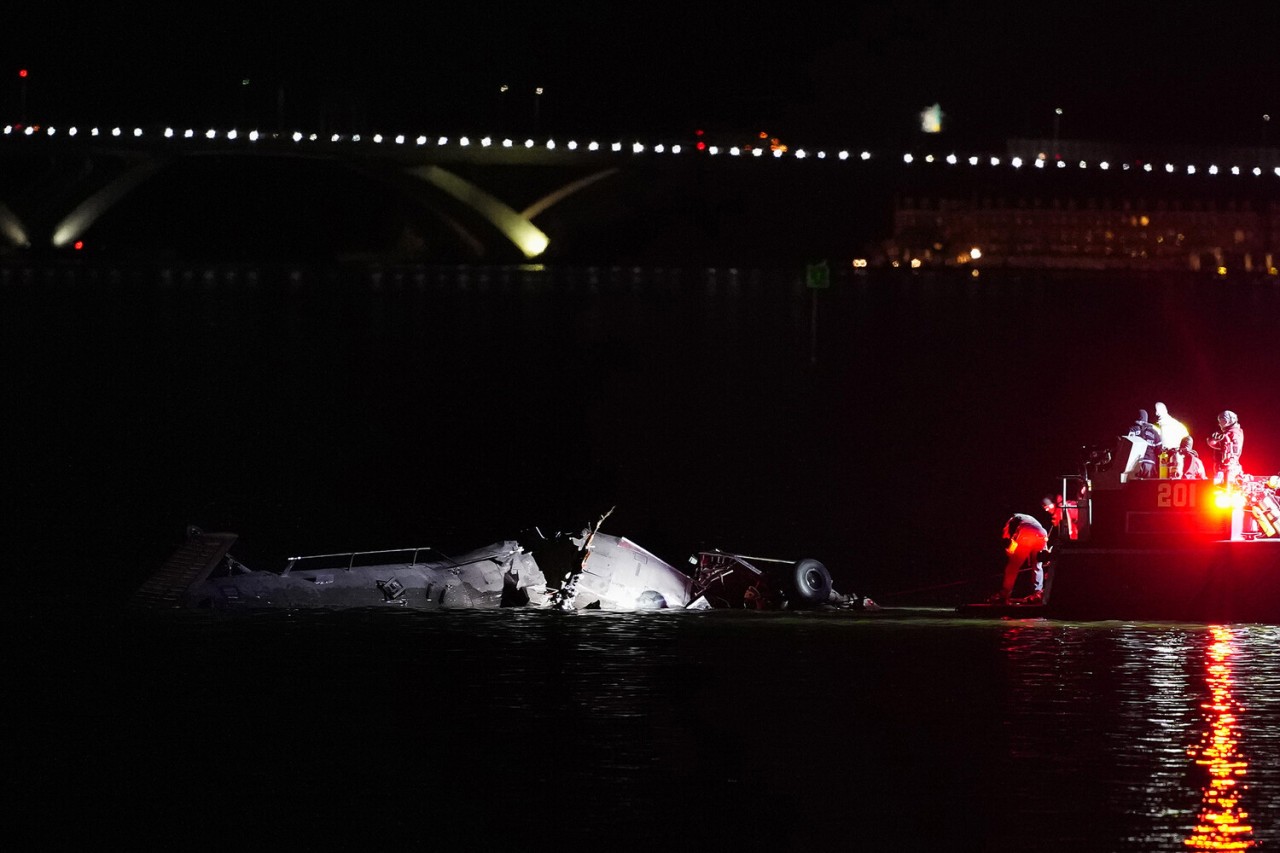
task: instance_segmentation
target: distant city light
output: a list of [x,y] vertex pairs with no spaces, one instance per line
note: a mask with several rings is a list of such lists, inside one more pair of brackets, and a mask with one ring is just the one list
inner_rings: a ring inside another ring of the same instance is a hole
[[939,133],[942,129],[942,123],[943,113],[939,104],[936,103],[926,108],[920,113],[921,129],[926,133]]

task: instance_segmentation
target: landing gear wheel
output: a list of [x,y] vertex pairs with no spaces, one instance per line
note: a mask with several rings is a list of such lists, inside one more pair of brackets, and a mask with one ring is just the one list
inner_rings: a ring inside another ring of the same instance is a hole
[[786,570],[787,590],[793,607],[802,608],[816,607],[827,602],[833,587],[831,576],[824,564],[815,559],[802,559]]

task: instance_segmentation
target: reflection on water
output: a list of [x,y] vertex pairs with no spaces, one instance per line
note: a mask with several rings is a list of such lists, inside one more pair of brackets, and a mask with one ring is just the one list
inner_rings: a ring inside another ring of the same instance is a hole
[[1206,651],[1205,682],[1209,690],[1209,698],[1202,705],[1205,727],[1198,747],[1188,751],[1209,776],[1203,787],[1202,803],[1197,824],[1185,844],[1193,849],[1212,850],[1238,850],[1254,847],[1253,830],[1243,800],[1248,786],[1243,783],[1250,763],[1240,747],[1240,719],[1243,709],[1235,694],[1232,659],[1237,652],[1236,639],[1230,628],[1213,625],[1210,629],[1212,640]]
[[[284,849],[363,849],[374,826],[382,849],[530,849],[550,839],[563,851],[651,849],[657,831],[681,849],[790,850],[1159,851],[1244,849],[1280,840],[1280,630],[1267,627],[1100,623],[743,612],[622,614],[492,611],[428,613],[367,611],[343,613],[275,613],[239,619],[8,618],[7,645],[15,654],[16,740],[8,754],[21,818],[56,842],[117,835],[156,845],[200,831],[211,844],[274,841]],[[223,820],[212,821],[198,803],[217,803]],[[92,815],[96,823],[59,820],[70,812]]]

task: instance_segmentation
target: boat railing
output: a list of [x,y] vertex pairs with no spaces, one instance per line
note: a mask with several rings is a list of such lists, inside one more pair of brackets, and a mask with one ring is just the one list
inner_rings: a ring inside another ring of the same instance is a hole
[[[408,565],[419,565],[419,554],[434,551],[440,553],[432,546],[417,547],[307,555],[294,556],[288,558],[283,574],[287,574],[301,563],[308,561],[319,561],[330,560],[332,564],[324,568],[343,568],[349,571],[357,565],[376,565],[380,563],[365,562],[366,558],[381,557],[391,554],[403,554],[409,558],[403,561]],[[401,561],[383,559],[382,563]]]

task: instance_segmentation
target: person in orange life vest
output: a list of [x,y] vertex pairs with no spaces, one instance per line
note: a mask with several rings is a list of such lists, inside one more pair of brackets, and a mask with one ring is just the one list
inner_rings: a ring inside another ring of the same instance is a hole
[[1193,439],[1190,435],[1182,439],[1177,452],[1182,461],[1181,467],[1183,479],[1207,479],[1206,469],[1198,453],[1193,448]]
[[1243,445],[1243,430],[1235,413],[1228,409],[1219,414],[1217,419],[1219,430],[1211,435],[1206,443],[1218,453],[1218,463],[1214,479],[1216,483],[1237,483],[1242,476],[1241,456]]
[[1009,543],[1006,548],[1007,559],[1004,571],[1002,589],[989,599],[990,603],[1006,604],[1010,602],[1014,586],[1020,570],[1030,562],[1033,574],[1033,593],[1021,602],[1027,604],[1038,604],[1043,602],[1043,590],[1044,572],[1040,557],[1048,542],[1048,534],[1044,527],[1032,516],[1016,512],[1004,525],[1002,536]]

